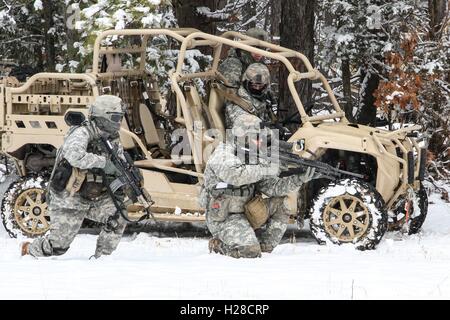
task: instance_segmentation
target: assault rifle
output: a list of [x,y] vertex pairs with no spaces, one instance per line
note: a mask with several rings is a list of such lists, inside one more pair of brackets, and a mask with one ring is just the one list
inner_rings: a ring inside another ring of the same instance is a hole
[[[279,155],[278,153],[278,158],[282,167],[287,168],[281,172],[280,177],[284,177],[292,175],[304,173],[307,167],[311,167],[316,169],[316,172],[320,173],[325,177],[334,180],[346,177],[353,177],[361,179],[366,177],[363,175],[339,169],[321,161],[302,158],[292,152],[295,144],[294,142],[286,142],[277,138]],[[261,129],[267,128],[280,130],[280,133],[283,133],[281,125],[261,121],[260,126]],[[270,161],[275,159],[263,155],[259,155],[260,157]],[[268,137],[268,141],[272,137],[272,133]]]
[[111,155],[111,160],[121,174],[121,175],[110,184],[106,186],[108,192],[112,199],[117,210],[115,217],[113,219],[117,218],[119,211],[127,222],[135,222],[122,214],[123,207],[118,202],[115,196],[115,192],[124,186],[124,192],[133,203],[139,203],[143,208],[146,214],[141,217],[138,222],[148,218],[151,216],[154,220],[154,216],[150,210],[151,206],[154,202],[146,190],[140,185],[143,179],[139,169],[135,167],[131,158],[126,152],[124,152],[125,160],[118,156],[117,147],[114,147],[112,143],[105,137],[101,135],[100,138],[106,150]]
[[296,154],[292,153],[294,143],[291,143],[283,141],[279,141],[279,159],[283,165],[294,165],[294,168],[290,168],[284,171],[283,170],[279,177],[287,176],[300,173],[300,170],[306,171],[306,167],[311,167],[316,169],[316,172],[321,173],[325,177],[335,180],[342,178],[349,177],[353,177],[361,179],[364,179],[364,175],[355,173],[348,171],[339,169],[321,161],[302,158]]
[[[321,161],[302,158],[292,152],[294,144],[293,142],[278,141],[279,148],[278,149],[278,158],[279,164],[283,167],[278,177],[285,177],[293,175],[301,174],[306,172],[307,167],[311,167],[316,169],[315,172],[319,173],[324,177],[332,180],[336,180],[347,177],[353,177],[362,179],[366,176],[359,174],[339,169]],[[276,161],[277,157],[264,152],[264,150],[260,150],[257,154],[251,152],[251,156],[255,156],[270,162]],[[240,148],[248,153],[249,149],[245,148]]]

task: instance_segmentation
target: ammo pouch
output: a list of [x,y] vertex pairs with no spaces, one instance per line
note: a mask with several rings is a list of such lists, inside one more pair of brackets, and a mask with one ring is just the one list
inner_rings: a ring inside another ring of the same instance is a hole
[[78,168],[74,167],[72,169],[72,173],[66,185],[65,189],[69,192],[70,196],[74,196],[74,194],[78,192],[83,184],[84,181],[87,173],[87,170],[82,170]]
[[245,185],[238,187],[237,187],[229,185],[228,186],[227,188],[219,189],[214,189],[210,192],[214,195],[217,194],[224,194],[229,196],[242,197],[248,197],[253,195],[254,193],[254,187],[251,185]]
[[72,174],[72,167],[68,161],[64,158],[59,162],[54,170],[50,183],[50,187],[58,193],[63,191],[66,187]]
[[230,203],[232,200],[232,198],[221,195],[221,196],[214,197],[210,197],[208,203],[207,209],[207,213],[209,217],[212,221],[219,222],[223,222],[228,217],[229,213]]
[[261,227],[261,226],[265,224],[269,217],[269,211],[267,206],[267,202],[263,199],[261,195],[258,195],[249,201],[244,205],[244,212],[249,222],[253,229],[257,229]]
[[106,188],[104,185],[103,181],[103,177],[99,175],[95,175],[90,172],[86,174],[86,178],[83,183],[80,189],[80,193],[79,193],[82,198],[87,200],[92,201],[96,200],[106,192]]

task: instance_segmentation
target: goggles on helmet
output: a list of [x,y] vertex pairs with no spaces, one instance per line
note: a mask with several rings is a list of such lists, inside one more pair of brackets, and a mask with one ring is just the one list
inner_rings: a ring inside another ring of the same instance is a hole
[[116,123],[121,123],[123,118],[123,113],[113,112],[108,112],[107,115],[109,116],[109,120]]

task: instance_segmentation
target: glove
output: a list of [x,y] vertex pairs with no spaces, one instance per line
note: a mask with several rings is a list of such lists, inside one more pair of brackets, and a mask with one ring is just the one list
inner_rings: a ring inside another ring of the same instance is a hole
[[107,159],[106,162],[105,166],[103,169],[105,173],[105,174],[110,175],[118,175],[122,174],[120,172],[114,164],[110,159]]
[[305,183],[313,179],[315,174],[316,168],[312,167],[307,167],[306,172],[304,174],[300,175],[300,178],[303,183]]

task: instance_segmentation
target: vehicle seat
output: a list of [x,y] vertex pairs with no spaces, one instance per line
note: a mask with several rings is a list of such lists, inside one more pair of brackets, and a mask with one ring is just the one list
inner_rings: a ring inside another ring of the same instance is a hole
[[[128,135],[124,134],[121,132],[119,132],[121,142],[124,150],[134,149],[136,146],[132,138]],[[123,118],[121,126],[124,128],[129,131],[129,127],[127,123],[125,118]]]
[[150,111],[146,105],[141,103],[140,105],[139,103],[139,113],[141,121],[142,126],[144,131],[144,135],[147,145],[147,146],[152,145],[160,145],[160,139],[154,121],[153,116]]

